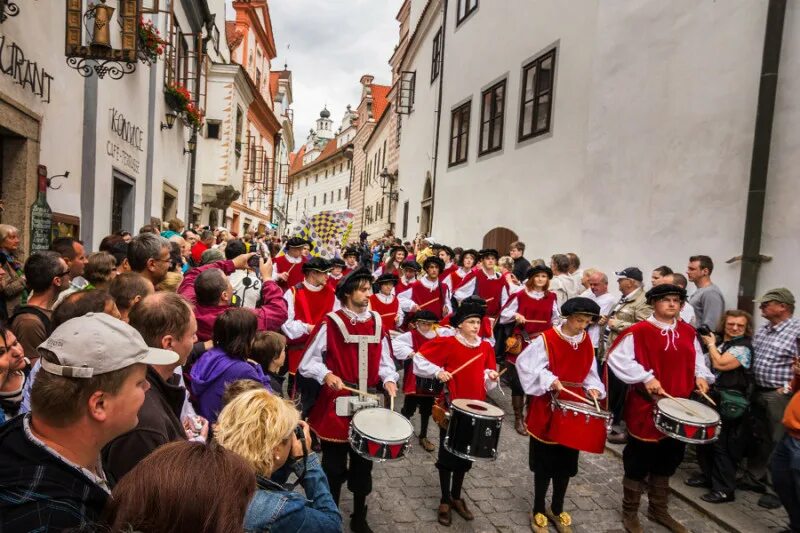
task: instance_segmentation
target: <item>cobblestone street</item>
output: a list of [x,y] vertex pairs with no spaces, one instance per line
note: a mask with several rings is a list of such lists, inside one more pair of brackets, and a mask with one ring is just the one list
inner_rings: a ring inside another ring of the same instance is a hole
[[[508,390],[504,396],[494,390],[490,398],[507,412],[502,428],[499,459],[494,462],[476,462],[464,481],[465,498],[476,518],[471,522],[466,522],[453,511],[453,526],[444,527],[437,523],[436,512],[439,502],[438,474],[435,468],[436,452],[426,453],[414,437],[409,455],[403,460],[375,465],[373,472],[374,489],[369,499],[369,521],[374,530],[382,533],[411,531],[506,532],[529,531],[529,513],[532,506],[532,474],[528,468],[528,439],[520,436],[513,430],[513,418]],[[574,532],[623,532],[620,519],[622,467],[621,459],[607,449],[603,455],[581,453],[579,475],[571,481],[564,509],[572,515]],[[672,514],[695,533],[726,531],[705,514],[673,495],[669,503]],[[764,521],[764,529],[743,528],[740,531],[776,531],[785,527],[784,510],[768,511],[746,502],[758,496],[747,493],[745,507],[739,512],[766,515],[774,519]],[[662,532],[666,529],[647,520],[645,515],[647,504],[644,498],[639,512],[646,532]],[[352,504],[350,493],[343,489],[342,510],[347,531]],[[438,428],[432,420],[428,437],[438,445]],[[419,428],[418,414],[412,420],[415,430]],[[738,497],[736,503],[727,505],[740,507]],[[394,408],[399,411],[401,402]]]

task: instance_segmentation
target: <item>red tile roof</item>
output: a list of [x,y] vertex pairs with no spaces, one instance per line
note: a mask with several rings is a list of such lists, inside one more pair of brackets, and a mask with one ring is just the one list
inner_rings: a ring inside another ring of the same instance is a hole
[[302,163],[305,152],[305,145],[298,151],[290,166],[289,174],[292,175],[305,170],[334,156],[344,151],[347,146],[347,144],[337,148],[337,144],[336,139],[330,139],[317,158],[305,165]]
[[241,42],[243,38],[242,32],[236,29],[236,23],[233,21],[225,21],[225,30],[226,38],[230,51],[233,52],[238,46]]
[[304,143],[296,153],[290,154],[290,166],[289,173],[294,174],[302,168],[303,164],[303,160],[305,153],[306,147]]
[[278,93],[279,81],[281,78],[281,72],[270,72],[269,81],[270,92],[273,102]]
[[390,86],[371,84],[372,95],[373,103],[372,101],[373,116],[376,122],[379,121],[387,107],[388,101],[387,96],[391,88]]

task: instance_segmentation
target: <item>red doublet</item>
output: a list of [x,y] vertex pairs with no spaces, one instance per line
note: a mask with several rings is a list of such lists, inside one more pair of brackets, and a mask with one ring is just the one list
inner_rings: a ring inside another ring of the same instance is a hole
[[405,278],[401,276],[398,284],[396,288],[396,294],[400,294],[404,292],[410,288],[416,281],[416,279],[412,279],[411,282],[407,283],[405,282]]
[[337,279],[338,278],[329,277],[327,282],[329,287],[335,291],[336,288],[339,282],[344,276],[343,274],[341,277]]
[[[518,308],[517,312],[523,316],[528,320],[535,321],[545,321],[543,322],[528,322],[521,326],[518,324],[514,326],[513,334],[521,334],[523,328],[532,338],[551,327],[553,303],[556,301],[556,293],[548,291],[542,299],[535,299],[528,295],[526,291],[522,290],[511,296],[506,305],[507,305],[515,298],[518,302]],[[518,355],[506,354],[506,360],[510,363],[515,364]]]
[[[695,388],[695,362],[696,354],[694,344],[696,337],[696,330],[686,322],[678,321],[675,330],[674,343],[666,336],[662,334],[662,329],[648,321],[642,321],[631,326],[615,340],[609,352],[612,358],[615,346],[628,335],[633,335],[635,360],[646,370],[650,370],[666,392],[677,398],[688,398]],[[629,433],[634,437],[644,441],[657,441],[667,437],[655,427],[653,416],[655,403],[648,399],[642,383],[630,386],[625,400],[624,417]]]
[[[466,276],[467,275],[461,276],[459,272],[461,271],[457,268],[450,273],[451,284],[451,288],[454,293],[461,285]],[[441,278],[446,280],[446,277]]]
[[388,331],[395,329],[397,314],[399,310],[399,301],[395,296],[389,304],[382,303],[377,294],[372,294],[370,297],[370,305],[372,310],[377,312],[380,314],[384,333],[388,333]]
[[485,369],[496,370],[495,356],[493,347],[487,342],[483,340],[477,347],[470,347],[465,345],[454,336],[448,337],[437,337],[428,342],[417,351],[431,363],[443,368],[445,371],[452,372],[478,355],[482,356],[455,374],[447,384],[449,392],[450,401],[462,398],[466,399],[485,400],[486,396],[484,381],[484,373]]
[[500,313],[502,292],[506,284],[502,276],[490,279],[482,269],[477,269],[466,275],[462,281],[461,285],[469,282],[470,280],[475,279],[476,283],[474,294],[478,295],[485,300],[487,304],[486,315],[490,317],[495,317]]
[[410,285],[411,293],[411,300],[419,306],[419,310],[427,310],[433,312],[437,319],[440,320],[444,317],[444,307],[446,303],[444,297],[446,291],[440,282],[432,291],[424,285],[420,279]]
[[273,261],[274,265],[279,275],[288,272],[289,276],[287,281],[277,280],[277,282],[283,291],[288,290],[289,287],[293,287],[300,283],[304,280],[305,276],[302,270],[303,263],[307,261],[303,257],[299,263],[290,263],[286,255],[276,257]]
[[453,273],[457,271],[459,267],[458,266],[457,264],[453,263],[448,267],[444,268],[442,272],[438,275],[440,280],[444,280]]
[[[583,383],[591,370],[594,359],[594,349],[588,334],[585,334],[577,349],[573,348],[572,344],[563,338],[555,328],[549,328],[541,334],[548,357],[548,370],[556,376],[565,388],[583,397]],[[539,396],[533,396],[529,404],[528,413],[526,424],[529,434],[540,441],[550,444],[556,443],[575,448],[571,443],[576,440],[581,441],[580,435],[570,434],[562,434],[560,426],[552,423],[554,418],[551,406],[551,396],[549,392]],[[581,425],[576,425],[569,428],[572,433],[581,431]],[[572,400],[570,396],[565,394],[561,398]]]
[[[301,283],[300,286],[291,288],[294,298],[294,311],[295,319],[315,326],[320,323],[326,313],[332,311],[335,299],[334,290],[327,284],[319,291],[310,291]],[[290,340],[287,349],[288,369],[291,374],[295,374],[302,358],[304,348],[309,336],[307,334],[295,339]]]
[[[308,417],[308,424],[322,440],[338,442],[347,442],[350,422],[352,417],[343,417],[335,414],[335,399],[340,396],[348,396],[352,394],[346,390],[336,391],[323,384]],[[321,322],[327,325],[326,335],[327,347],[324,360],[328,369],[346,383],[358,384],[358,343],[346,343],[338,325],[327,314]],[[382,342],[383,336],[380,331],[376,332],[376,322],[374,317],[367,321],[353,323],[341,309],[335,312],[341,319],[350,335],[376,336],[377,342],[368,344],[368,356],[367,387],[374,388],[379,384],[379,369],[382,353]],[[312,335],[316,335],[319,325]]]
[[[404,362],[403,392],[407,395],[416,395],[416,377],[413,371],[413,356],[409,356]],[[411,329],[410,332],[412,336],[412,347],[415,353],[419,351],[421,347],[435,339],[437,337],[429,338],[424,337],[417,329]]]

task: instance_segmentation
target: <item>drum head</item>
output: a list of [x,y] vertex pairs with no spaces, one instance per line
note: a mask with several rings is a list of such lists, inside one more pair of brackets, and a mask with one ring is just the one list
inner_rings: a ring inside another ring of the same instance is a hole
[[467,399],[457,399],[452,401],[453,407],[460,410],[477,416],[494,418],[503,416],[504,412],[499,408],[484,401]]
[[[690,423],[699,424],[707,424],[716,423],[720,418],[716,410],[706,405],[696,401],[685,399],[676,400],[669,398],[663,398],[657,402],[657,406],[660,411],[678,420]],[[689,412],[686,406],[689,406],[694,413]]]
[[413,429],[409,421],[399,413],[383,408],[369,408],[358,411],[352,418],[352,423],[356,429],[363,434],[376,440],[391,442],[407,439],[413,434]]

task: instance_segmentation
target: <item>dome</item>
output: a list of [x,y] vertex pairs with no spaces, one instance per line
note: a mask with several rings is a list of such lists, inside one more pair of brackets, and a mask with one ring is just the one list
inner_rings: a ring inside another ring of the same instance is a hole
[[328,112],[327,107],[325,107],[320,113],[320,117],[326,119],[328,119],[331,115],[329,111]]

